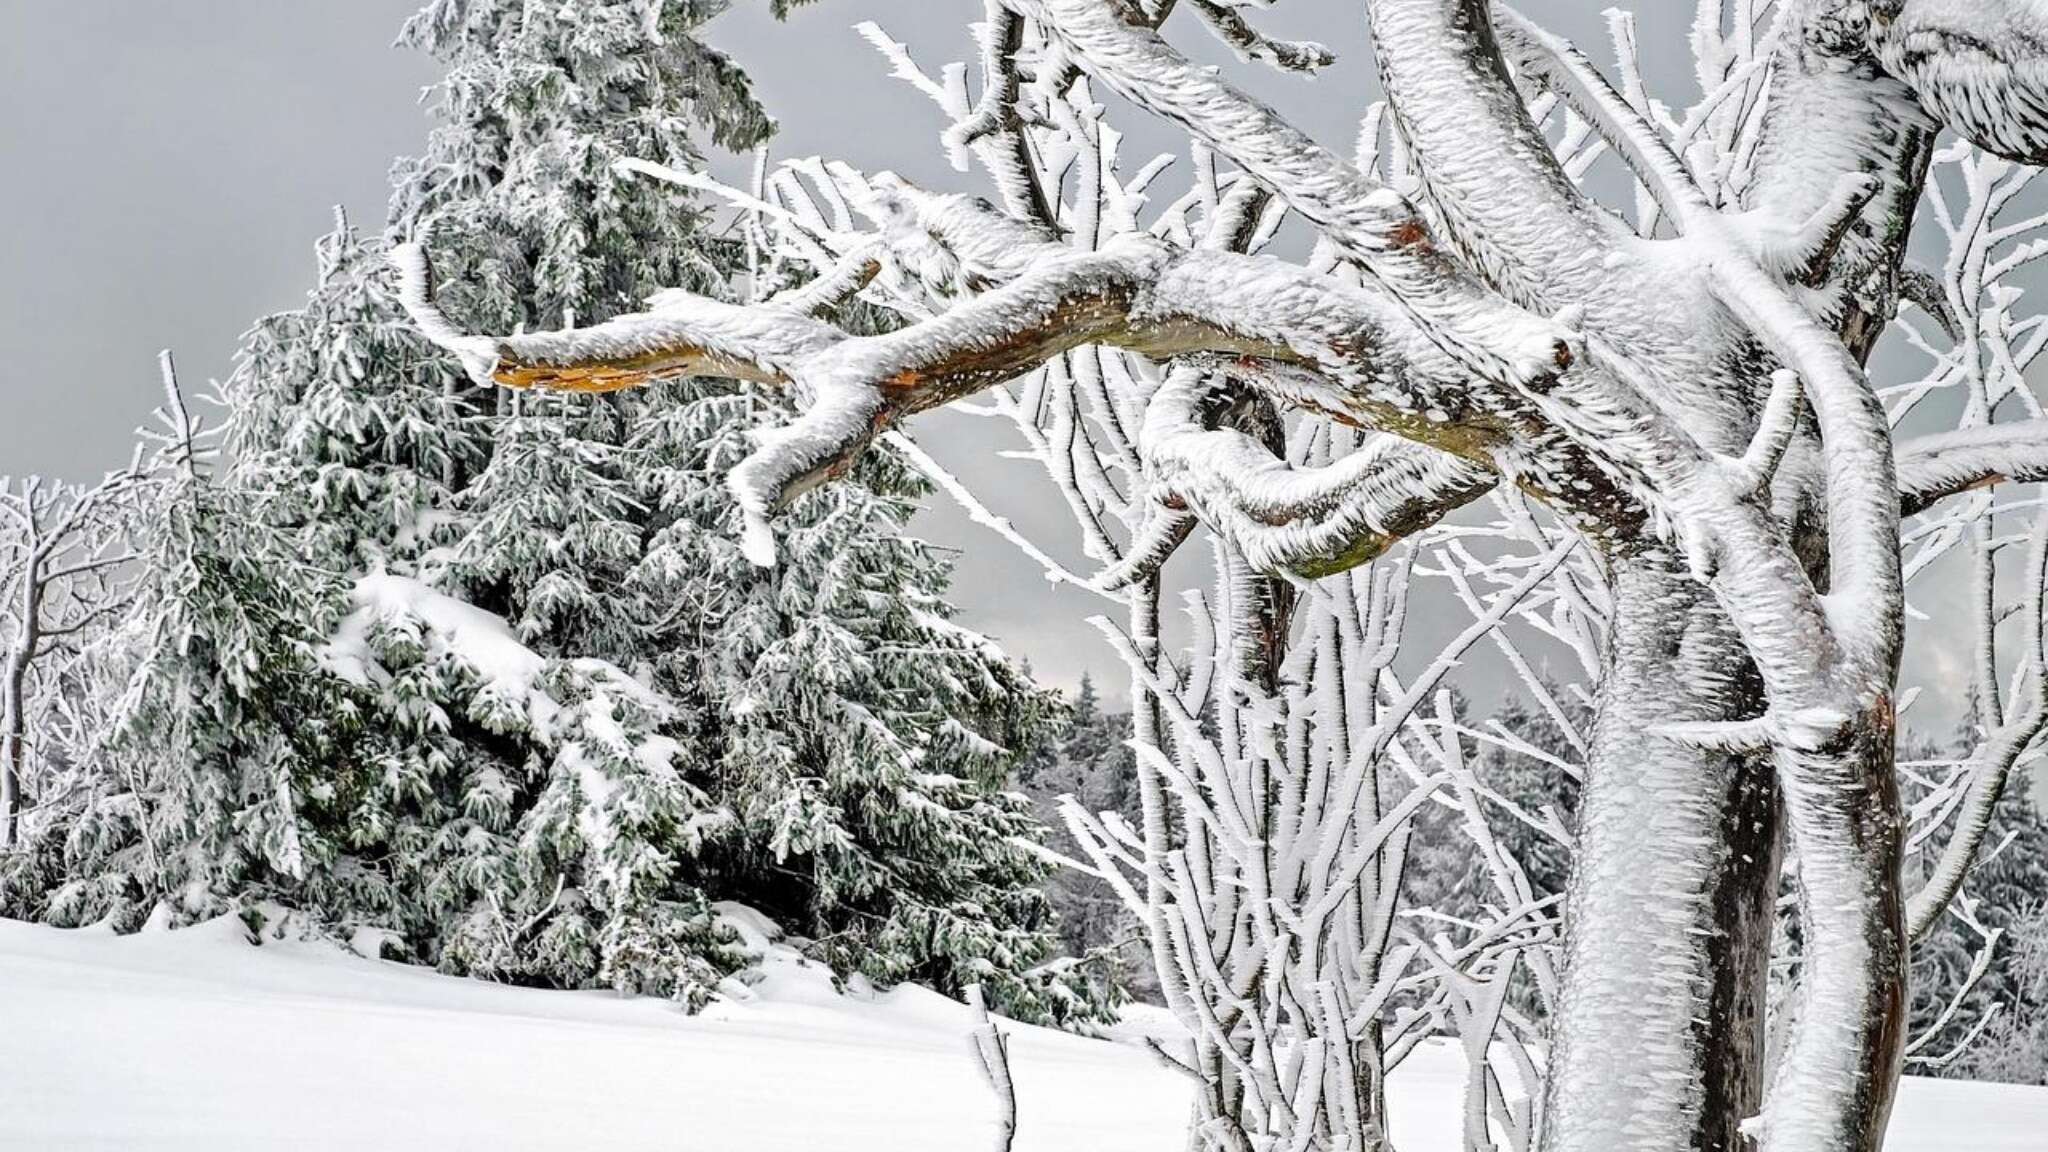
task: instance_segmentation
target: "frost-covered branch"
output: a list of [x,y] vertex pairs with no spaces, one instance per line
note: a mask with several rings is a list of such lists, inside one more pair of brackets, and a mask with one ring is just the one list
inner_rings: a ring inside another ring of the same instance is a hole
[[1910,84],[1924,105],[1956,131],[1991,153],[2032,165],[2048,165],[2048,12],[2033,0],[1884,0],[1871,4],[1870,44],[1887,69]]
[[1980,940],[1970,966],[1937,1017],[1917,1035],[1908,1040],[1904,1049],[1905,1060],[1927,1068],[1940,1068],[1951,1062],[1974,1042],[1983,1029],[1999,1012],[2001,1005],[1994,1003],[1988,1006],[1975,1025],[1949,1052],[1929,1056],[1918,1054],[1945,1030],[1965,1002],[1980,985],[1989,970],[2005,930],[1986,928],[1967,905],[1958,915]]
[[1491,489],[1497,479],[1493,470],[1429,447],[1383,435],[1325,466],[1297,469],[1244,433],[1204,420],[1200,408],[1209,401],[1208,374],[1193,365],[1175,370],[1148,403],[1139,442],[1156,481],[1218,531],[1230,537],[1255,569],[1316,577],[1357,567]]
[[2019,680],[2025,691],[1995,729],[1985,733],[1969,767],[1967,789],[1961,801],[1948,842],[1924,885],[1908,899],[1906,922],[1908,938],[1918,941],[1929,933],[1954,900],[1975,860],[2011,773],[2048,723],[2048,634],[2044,634],[2044,600],[2048,600],[2048,511],[2035,516],[2025,579],[2025,598],[2022,611],[2023,663]]
[[[1920,344],[1935,360],[1928,377],[1908,387],[1911,401],[1941,389],[1962,393],[1961,427],[1901,441],[1897,453],[1904,511],[1930,510],[1942,499],[1970,493],[1943,511],[1928,542],[1914,555],[1916,571],[1958,544],[1969,554],[1970,660],[1978,742],[1965,768],[1933,793],[1940,801],[1915,838],[1952,823],[1948,840],[1922,888],[1909,897],[1907,934],[1917,941],[1932,931],[1956,899],[1980,853],[1996,805],[2048,720],[2042,628],[2044,581],[2048,581],[2048,517],[2030,517],[2019,603],[2001,610],[1996,524],[2004,514],[1997,484],[2048,479],[2048,421],[2035,418],[1996,422],[1994,416],[2010,398],[2031,399],[2021,376],[2039,351],[2039,342],[2017,334],[2013,313],[2018,294],[2002,281],[2042,253],[2020,243],[2030,221],[2005,219],[2033,175],[1958,144],[1941,155],[1948,172],[1958,177],[1964,200],[1953,204],[1935,179],[1937,221],[1948,234],[1950,249],[1939,280],[1929,287],[1946,311],[1951,348],[1939,351]],[[2018,617],[2018,644],[2002,645],[2000,624],[2009,615]],[[2001,666],[2012,664],[2010,690],[2000,683]]]
[[1368,8],[1380,76],[1422,182],[1456,244],[1494,287],[1521,305],[1553,312],[1582,301],[1621,231],[1574,185],[1508,79],[1494,31],[1496,16],[1488,0],[1375,0]]
[[1313,72],[1334,63],[1336,58],[1325,46],[1316,43],[1276,40],[1259,31],[1238,10],[1244,0],[1187,0],[1188,5],[1225,42],[1244,59],[1264,61],[1282,69],[1305,72]]
[[1091,0],[1004,0],[1051,31],[1081,68],[1136,104],[1178,124],[1259,181],[1338,244],[1415,317],[1422,330],[1482,378],[1539,388],[1573,362],[1565,328],[1513,306],[1462,269],[1431,235],[1425,220],[1400,195],[1375,183],[1257,102],[1171,48],[1156,32],[1121,21],[1110,6]]
[[1944,499],[1982,487],[2007,482],[2035,482],[2048,480],[2048,420],[2036,419],[1981,425],[1928,434],[1901,440],[1896,447],[1897,474],[1903,515],[1918,514]]
[[[675,376],[722,375],[788,386],[809,405],[793,423],[761,435],[759,450],[732,473],[732,484],[750,515],[759,518],[846,463],[878,432],[910,415],[991,388],[1085,344],[1108,344],[1156,358],[1219,353],[1293,368],[1272,379],[1283,397],[1529,477],[1556,492],[1583,491],[1600,471],[1582,458],[1599,445],[1526,439],[1521,427],[1532,414],[1513,394],[1490,395],[1389,302],[1362,287],[1269,258],[1201,248],[1183,249],[1143,236],[1127,236],[1097,251],[1077,251],[964,198],[930,196],[901,185],[892,188],[894,211],[914,214],[930,244],[920,269],[926,279],[987,286],[946,311],[897,331],[855,337],[802,313],[766,304],[743,307],[671,293],[654,309],[581,330],[479,338],[456,333],[432,303],[424,253],[408,245],[395,254],[406,283],[405,302],[425,334],[458,355],[476,378],[512,386],[604,391]],[[1470,488],[1474,474],[1467,468],[1457,484]]]
[[[14,846],[31,782],[32,759],[40,759],[38,720],[49,712],[47,693],[60,690],[68,667],[83,652],[85,635],[117,618],[133,606],[134,584],[124,571],[135,559],[127,529],[153,478],[138,447],[130,463],[90,485],[73,485],[32,476],[14,482],[0,477],[0,852]],[[175,403],[175,384],[168,353],[163,356],[164,383]]]

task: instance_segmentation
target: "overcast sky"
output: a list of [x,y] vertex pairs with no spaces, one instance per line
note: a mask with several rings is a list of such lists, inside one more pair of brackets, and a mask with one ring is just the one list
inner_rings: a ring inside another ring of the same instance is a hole
[[[171,346],[189,379],[224,375],[238,335],[256,316],[297,306],[313,278],[312,246],[339,203],[367,226],[382,222],[386,171],[395,157],[418,150],[429,125],[418,95],[435,77],[428,61],[390,44],[418,0],[255,0],[0,0],[0,346],[6,349],[0,384],[0,474],[36,471],[83,478],[116,463],[157,396],[154,353]],[[981,0],[823,0],[780,25],[767,17],[767,0],[741,0],[709,26],[708,40],[737,57],[784,126],[775,146],[782,155],[836,155],[868,170],[893,169],[935,187],[984,191],[950,170],[936,145],[937,111],[887,70],[851,25],[875,19],[932,66],[969,54],[965,24],[981,12]],[[1090,668],[1111,687],[1121,679],[1114,658],[1084,621],[1102,602],[1046,583],[1020,556],[949,509],[923,516],[920,531],[964,550],[955,594],[967,622],[992,633],[1051,682],[1069,685]],[[1265,22],[1275,32],[1323,39],[1340,60],[1315,81],[1243,71],[1190,26],[1169,29],[1187,49],[1216,58],[1327,145],[1347,151],[1360,113],[1376,92],[1356,0],[1303,0],[1278,7]],[[1029,465],[994,458],[1007,443],[992,422],[939,413],[919,418],[912,431],[1018,525],[1076,564],[1065,512]],[[1681,102],[1693,93],[1680,20],[1649,19],[1644,27],[1645,70],[1666,97]],[[1597,52],[1607,43],[1599,14],[1613,0],[1551,0],[1539,6],[1544,20]],[[1175,145],[1172,135],[1137,124],[1127,154],[1140,159]],[[1642,11],[1673,9],[1674,0],[1643,0]]]

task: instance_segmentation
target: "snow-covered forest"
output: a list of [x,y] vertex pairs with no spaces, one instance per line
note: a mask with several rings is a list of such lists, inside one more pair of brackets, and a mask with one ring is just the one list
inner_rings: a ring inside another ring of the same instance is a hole
[[[162,403],[96,481],[12,475],[0,493],[0,1147],[959,1147],[1361,1152],[2022,1148],[2048,1128],[2048,415],[2048,282],[2048,5],[2039,0],[1712,0],[1557,20],[1490,0],[932,0],[932,28],[858,23],[867,85],[904,88],[926,109],[814,157],[777,146],[784,98],[719,49],[724,0],[428,0],[397,37],[436,69],[418,150],[393,164],[383,220],[335,219],[312,246],[302,303],[251,323],[217,383],[159,364]],[[960,546],[1064,588],[1117,679],[1053,688],[961,611]],[[936,409],[992,429],[1029,491],[988,483],[937,430]],[[1319,140],[1252,92],[1281,82],[1343,104],[1355,133]],[[1375,83],[1330,87],[1334,52],[1292,28],[1363,22]],[[865,19],[861,0],[737,0],[783,17]],[[885,171],[872,156],[906,138],[944,162],[935,181]],[[963,546],[934,544],[917,517],[943,507],[973,527]],[[1647,67],[1649,37],[1683,44],[1689,72]]]

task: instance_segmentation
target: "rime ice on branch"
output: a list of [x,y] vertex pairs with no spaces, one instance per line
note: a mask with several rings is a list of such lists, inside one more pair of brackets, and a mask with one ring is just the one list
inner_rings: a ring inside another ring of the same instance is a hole
[[[1904,1051],[1904,951],[1966,874],[1984,810],[2040,730],[2039,573],[2033,570],[2013,706],[1989,701],[1984,752],[1958,793],[1964,823],[1927,889],[1907,900],[1892,746],[1914,515],[1976,499],[1968,524],[1996,523],[1982,489],[2048,476],[2048,434],[2020,374],[2042,332],[1999,281],[2039,254],[2030,220],[1994,225],[2008,160],[1958,150],[1973,222],[1945,224],[1959,258],[1941,278],[1904,264],[1941,124],[2012,161],[2039,162],[2048,94],[2038,4],[1990,1],[1706,0],[1693,33],[1704,99],[1681,116],[1648,95],[1627,16],[1613,17],[1616,77],[1533,21],[1485,0],[1371,0],[1366,5],[1388,104],[1370,115],[1356,163],[1332,154],[1169,43],[1170,4],[989,0],[978,96],[957,69],[935,82],[877,29],[868,35],[950,118],[942,144],[989,175],[997,205],[807,160],[733,193],[764,273],[811,285],[741,307],[670,293],[645,311],[584,330],[491,338],[462,335],[434,309],[423,252],[405,254],[414,317],[478,377],[517,387],[613,388],[673,375],[729,375],[787,390],[803,411],[732,472],[756,561],[772,562],[765,518],[918,412],[985,393],[1047,467],[1100,571],[1052,573],[1124,600],[1125,624],[1104,627],[1133,673],[1145,827],[1069,810],[1086,862],[1143,920],[1168,999],[1194,1039],[1166,1058],[1199,1084],[1197,1138],[1213,1147],[1376,1148],[1385,1140],[1380,1077],[1429,1020],[1461,1031],[1476,1056],[1467,1141],[1559,1149],[1876,1149]],[[1466,726],[1435,686],[1463,652],[1485,640],[1563,717],[1512,638],[1526,624],[1577,653],[1598,716],[1576,740],[1587,776],[1564,941],[1482,815],[1508,813],[1463,766]],[[1456,806],[1499,895],[1502,915],[1457,946],[1396,925],[1409,817],[1436,803]],[[1163,163],[1124,177],[1095,86],[1189,132],[1193,165],[1187,194],[1146,216]],[[1902,301],[1942,318],[1955,345],[1918,390],[1879,392],[1862,366]],[[1197,647],[1180,659],[1159,644],[1159,568],[1201,525],[1212,533],[1215,592],[1193,600]],[[1781,840],[1796,861],[1805,953],[1767,1068],[1765,986]],[[1473,621],[1416,679],[1393,675],[1410,579],[1445,580]],[[1504,997],[1517,969],[1530,973],[1553,1012],[1548,1067],[1497,1068],[1489,1039],[1534,1034]],[[1319,50],[1263,38],[1239,4],[1185,7],[1253,60],[1311,68]],[[1963,427],[1893,442],[1892,428],[1924,394],[1954,385],[1970,396]],[[1500,521],[1482,558],[1442,519],[1489,492]],[[1605,152],[1636,187],[1633,205],[1610,209],[1581,180]],[[1262,253],[1290,213],[1317,236],[1306,261]],[[874,335],[839,322],[853,299],[894,318]],[[1985,592],[1983,662],[1996,686],[1998,606]]]

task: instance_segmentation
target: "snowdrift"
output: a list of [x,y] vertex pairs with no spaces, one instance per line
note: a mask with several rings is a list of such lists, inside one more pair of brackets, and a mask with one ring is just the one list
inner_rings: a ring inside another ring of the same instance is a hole
[[[664,1002],[499,986],[356,957],[327,944],[268,933],[257,948],[239,920],[128,937],[0,922],[0,1149],[228,1152],[232,1150],[573,1150],[697,1152],[961,1152],[988,1145],[994,1104],[968,1057],[966,1008],[921,988],[834,990],[827,973],[764,937],[766,926],[740,908],[726,911],[765,956],[756,977],[695,1018]],[[1010,1025],[1022,1121],[1017,1152],[1181,1152],[1188,1087],[1137,1047]],[[2037,1150],[2048,1127],[2048,1090],[1919,1080],[1907,1083],[1890,1147],[1900,1152]],[[1423,1048],[1393,1079],[1394,1136],[1403,1152],[1453,1151],[1463,1069],[1452,1047]]]

